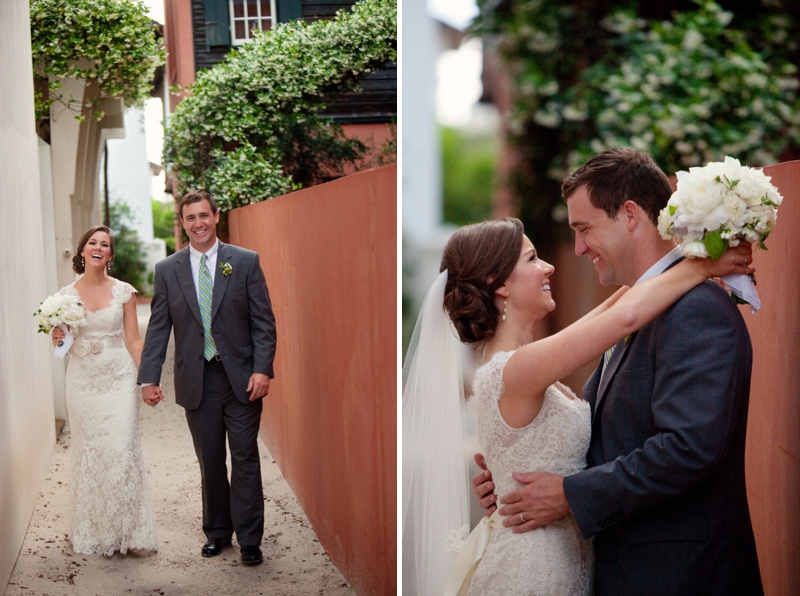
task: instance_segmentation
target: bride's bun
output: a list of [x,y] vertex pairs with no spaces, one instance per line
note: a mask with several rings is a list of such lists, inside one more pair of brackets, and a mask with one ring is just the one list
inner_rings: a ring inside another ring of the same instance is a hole
[[444,306],[462,341],[469,344],[478,344],[494,336],[501,315],[495,302],[495,291],[505,283],[519,259],[524,231],[521,221],[515,218],[507,218],[502,220],[493,220],[462,227],[450,237],[444,249],[440,270],[448,270],[448,278],[445,289]]

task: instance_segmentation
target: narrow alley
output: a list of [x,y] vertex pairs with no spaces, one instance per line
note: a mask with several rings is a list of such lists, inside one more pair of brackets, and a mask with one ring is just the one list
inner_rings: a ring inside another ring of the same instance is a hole
[[[195,596],[236,594],[241,595],[291,595],[304,594],[351,595],[355,593],[324,551],[300,506],[263,443],[259,440],[265,501],[265,535],[261,546],[265,563],[254,568],[241,565],[237,543],[216,558],[201,558],[200,550],[205,540],[201,526],[200,473],[182,408],[175,404],[172,380],[172,345],[170,347],[162,381],[167,401],[154,408],[142,405],[140,417],[142,439],[158,527],[159,551],[153,554],[115,554],[110,560],[100,555],[81,555],[73,553],[69,540],[69,463],[70,435],[68,426],[61,433],[36,505],[24,543],[5,596],[117,596],[128,595]],[[149,306],[138,306],[142,336],[146,328]]]

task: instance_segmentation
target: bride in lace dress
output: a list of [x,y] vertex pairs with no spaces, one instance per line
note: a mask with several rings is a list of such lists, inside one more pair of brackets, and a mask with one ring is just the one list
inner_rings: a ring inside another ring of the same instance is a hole
[[452,235],[444,249],[440,274],[423,304],[404,367],[403,432],[403,593],[412,595],[587,596],[593,592],[593,554],[591,542],[584,539],[573,517],[530,531],[517,534],[497,511],[482,520],[467,539],[470,483],[466,465],[459,341],[474,347],[480,366],[475,373],[469,407],[477,416],[477,435],[499,497],[521,487],[511,473],[546,471],[568,476],[584,469],[591,428],[590,406],[559,382],[653,319],[689,290],[710,277],[732,273],[750,247],[729,250],[719,261],[690,259],[631,289],[623,288],[582,319],[550,337],[533,342],[535,325],[556,307],[548,283],[555,268],[539,259],[519,220],[510,218],[466,226]]
[[[71,529],[70,536],[75,553],[112,555],[117,551],[157,551],[156,528],[139,433],[139,414],[140,400],[136,377],[143,344],[139,332],[133,286],[106,275],[106,265],[114,259],[114,244],[111,232],[106,226],[95,226],[82,235],[73,264],[74,271],[84,275],[59,292],[79,297],[86,311],[86,325],[76,330],[66,377],[66,398],[72,436],[70,494]],[[61,330],[53,329],[53,345],[64,337]]]

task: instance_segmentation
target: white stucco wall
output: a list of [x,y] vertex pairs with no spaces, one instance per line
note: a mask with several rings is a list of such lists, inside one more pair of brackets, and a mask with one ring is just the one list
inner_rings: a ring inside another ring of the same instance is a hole
[[436,80],[435,59],[440,50],[436,23],[428,14],[425,0],[404,0],[402,14],[402,112],[401,127],[402,149],[402,191],[403,213],[402,229],[404,237],[411,242],[426,242],[442,221],[441,157],[439,135],[436,122],[435,103]]
[[28,0],[3,0],[0,4],[0,154],[0,179],[2,214],[0,221],[0,280],[0,331],[0,517],[2,524],[0,547],[0,591],[4,591],[16,560],[54,445],[54,421],[51,364],[53,357],[48,338],[36,333],[36,323],[32,314],[47,294],[37,140],[34,129],[33,88],[31,65]]
[[[121,199],[130,206],[136,220],[134,226],[141,240],[146,243],[153,240],[153,225],[151,199],[151,185],[152,175],[148,159],[144,126],[144,113],[143,109],[127,108],[124,115],[125,131],[124,138],[112,139],[107,140],[108,152],[108,179],[109,197],[112,203]],[[101,184],[103,175],[101,170]]]
[[[129,205],[135,221],[130,223],[142,242],[146,258],[147,272],[153,272],[157,262],[166,257],[166,247],[163,240],[154,238],[152,210],[152,186],[153,177],[147,150],[145,127],[144,110],[136,108],[127,108],[124,115],[125,131],[124,138],[111,139],[107,140],[108,150],[108,180],[109,198],[111,202],[123,201]],[[144,290],[150,290],[151,286],[146,273]],[[103,174],[101,165],[100,193],[103,193]]]

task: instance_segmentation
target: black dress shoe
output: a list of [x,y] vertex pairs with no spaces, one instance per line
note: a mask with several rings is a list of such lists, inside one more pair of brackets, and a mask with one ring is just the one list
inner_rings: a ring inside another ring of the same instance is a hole
[[241,557],[243,565],[257,565],[263,563],[263,556],[259,546],[241,546]]
[[201,553],[203,557],[213,557],[219,555],[226,547],[231,545],[231,539],[214,538],[207,541],[203,547]]

